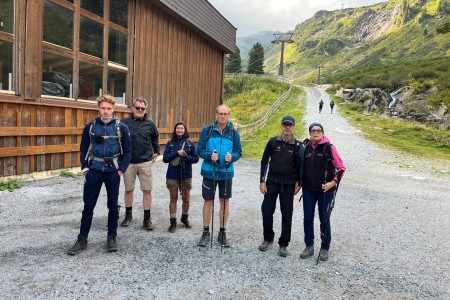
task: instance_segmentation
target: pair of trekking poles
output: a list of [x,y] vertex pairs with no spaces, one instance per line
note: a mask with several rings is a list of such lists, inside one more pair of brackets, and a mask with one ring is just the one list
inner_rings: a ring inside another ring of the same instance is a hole
[[[217,162],[215,161],[214,160],[213,179],[213,187],[215,192],[216,186],[216,169],[218,170],[219,166],[217,166]],[[225,182],[225,187],[224,196],[228,195],[227,194],[227,190],[228,172],[229,162],[226,162],[225,167],[226,165]],[[212,214],[211,231],[213,235],[214,233],[214,215],[215,197],[213,197],[212,201],[213,201],[212,210]],[[224,227],[225,225],[226,203],[226,202],[225,197],[223,200],[223,210],[222,223]],[[224,243],[224,235],[222,235],[221,244],[221,252],[223,251]],[[211,237],[210,244],[211,249],[213,245],[213,238]],[[217,153],[216,149],[215,151],[214,149],[213,153]],[[220,198],[220,192],[219,194],[219,200]]]

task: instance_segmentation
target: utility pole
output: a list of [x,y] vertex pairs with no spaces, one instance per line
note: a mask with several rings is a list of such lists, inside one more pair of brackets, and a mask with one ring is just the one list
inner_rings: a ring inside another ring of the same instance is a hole
[[320,85],[320,72],[321,68],[323,68],[325,67],[321,65],[317,67],[318,69],[318,85]]
[[287,43],[291,43],[295,42],[291,39],[293,35],[293,32],[287,32],[285,33],[275,33],[274,36],[275,36],[275,40],[270,43],[275,44],[281,44],[281,53],[279,71],[279,76],[283,76],[284,78],[284,70],[283,66],[284,62],[284,44]]

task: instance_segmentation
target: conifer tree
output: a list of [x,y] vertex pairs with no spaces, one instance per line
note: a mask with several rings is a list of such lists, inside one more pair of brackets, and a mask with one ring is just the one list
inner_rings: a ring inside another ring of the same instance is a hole
[[254,44],[252,48],[249,53],[249,57],[248,64],[247,73],[250,74],[264,74],[264,50],[261,44],[258,42],[258,43]]
[[226,73],[240,73],[242,72],[241,61],[240,50],[236,45],[236,49],[234,54],[231,54],[227,55],[227,62],[225,70]]

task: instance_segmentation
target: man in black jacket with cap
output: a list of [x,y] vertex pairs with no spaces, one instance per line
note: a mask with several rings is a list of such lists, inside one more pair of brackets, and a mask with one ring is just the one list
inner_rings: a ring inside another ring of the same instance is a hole
[[[303,148],[302,143],[294,138],[293,132],[295,125],[295,119],[291,116],[286,116],[282,119],[280,127],[281,134],[271,138],[266,145],[261,162],[260,185],[260,192],[265,196],[261,207],[264,233],[264,242],[258,247],[262,251],[267,251],[272,244],[274,239],[273,222],[273,215],[275,211],[277,196],[280,200],[280,208],[282,216],[282,228],[280,237],[278,241],[279,247],[279,256],[286,257],[289,253],[287,249],[291,238],[291,233],[294,195],[299,192],[301,185],[301,155]],[[266,176],[268,165],[269,167],[267,177]]]

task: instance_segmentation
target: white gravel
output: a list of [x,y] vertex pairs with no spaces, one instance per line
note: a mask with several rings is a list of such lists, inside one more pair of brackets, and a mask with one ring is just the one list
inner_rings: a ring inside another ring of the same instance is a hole
[[[165,175],[166,165],[159,161],[154,164],[154,196],[152,216],[157,228],[152,233],[141,229],[143,215],[141,193],[137,191],[134,209],[134,224],[127,229],[119,228],[118,234],[119,252],[106,253],[106,194],[103,188],[95,213],[87,250],[74,257],[65,254],[78,234],[82,208],[82,179],[56,177],[26,183],[24,188],[10,192],[0,192],[0,299],[280,299],[450,299],[449,241],[450,231],[448,212],[450,208],[449,186],[448,165],[433,163],[383,149],[364,139],[339,113],[329,114],[328,97],[319,89],[307,89],[309,99],[307,111],[306,124],[316,121],[322,122],[326,133],[338,149],[348,170],[341,184],[332,218],[333,237],[329,261],[315,264],[315,259],[300,260],[299,255],[303,248],[302,208],[296,197],[290,257],[284,258],[277,255],[278,245],[263,253],[256,248],[262,240],[262,226],[260,208],[262,197],[258,191],[259,161],[241,159],[236,165],[228,233],[233,246],[222,251],[216,242],[212,248],[199,249],[196,245],[202,230],[201,212],[202,206],[200,164],[195,165],[191,205],[191,217],[194,227],[188,230],[179,225],[176,234],[169,234],[168,192],[165,187]],[[275,215],[275,231],[278,236],[280,228],[280,214],[278,209]],[[320,95],[325,101],[323,113],[317,114]],[[320,244],[319,229],[316,223],[316,254]],[[218,227],[218,201],[216,201],[215,232]],[[122,189],[119,203],[124,206]]]

